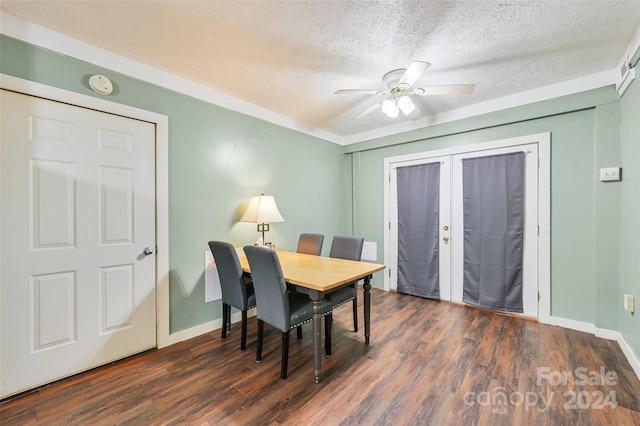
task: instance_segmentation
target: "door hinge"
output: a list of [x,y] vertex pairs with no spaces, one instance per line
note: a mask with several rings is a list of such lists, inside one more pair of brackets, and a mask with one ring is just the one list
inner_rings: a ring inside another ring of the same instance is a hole
[[538,158],[538,168],[540,168],[540,158]]
[[543,296],[542,293],[538,292],[538,301],[539,301],[541,300]]
[[537,232],[539,236],[540,234],[540,225],[537,226]]
[[391,278],[391,269],[388,269],[389,278]]
[[389,222],[388,225],[388,229],[391,230],[391,222]]
[[389,173],[388,178],[389,184],[391,181],[391,173],[390,175]]

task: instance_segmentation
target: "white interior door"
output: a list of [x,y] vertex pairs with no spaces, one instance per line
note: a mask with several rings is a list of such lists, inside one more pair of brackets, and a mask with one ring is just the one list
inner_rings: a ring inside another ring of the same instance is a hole
[[389,254],[387,263],[389,267],[389,289],[397,289],[398,254],[398,225],[397,170],[402,167],[420,164],[426,164],[437,161],[441,163],[440,199],[440,299],[462,303],[463,294],[464,248],[462,197],[462,159],[501,154],[519,151],[525,151],[525,223],[523,271],[523,316],[538,317],[538,206],[538,143],[522,144],[518,143],[510,146],[488,149],[463,151],[458,147],[455,154],[438,156],[404,160],[390,163],[389,170],[388,210],[389,218],[388,238],[389,244]]
[[[2,90],[0,94],[1,132],[0,136],[1,254],[0,312],[1,368],[0,397],[4,397],[156,346],[155,257],[155,128],[152,124]],[[150,255],[143,254],[146,247],[154,250]]]

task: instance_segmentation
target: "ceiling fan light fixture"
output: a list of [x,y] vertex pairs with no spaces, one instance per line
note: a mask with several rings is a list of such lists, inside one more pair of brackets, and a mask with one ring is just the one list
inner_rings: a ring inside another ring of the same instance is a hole
[[395,118],[399,115],[399,110],[398,106],[393,100],[389,99],[383,101],[381,107],[382,111],[388,116],[391,118]]
[[397,104],[398,108],[402,111],[404,115],[408,115],[414,111],[415,110],[415,106],[413,102],[409,96],[403,95],[405,96],[402,96],[398,99]]
[[390,71],[383,75],[384,90],[368,89],[342,89],[335,92],[337,94],[372,94],[384,96],[383,100],[378,102],[351,119],[353,120],[361,118],[380,108],[384,114],[391,118],[397,118],[401,110],[404,116],[408,116],[416,111],[418,116],[423,114],[419,106],[415,102],[412,95],[450,95],[469,94],[473,92],[476,84],[456,84],[418,87],[414,88],[414,84],[430,66],[428,62],[413,60],[407,68],[395,69]]

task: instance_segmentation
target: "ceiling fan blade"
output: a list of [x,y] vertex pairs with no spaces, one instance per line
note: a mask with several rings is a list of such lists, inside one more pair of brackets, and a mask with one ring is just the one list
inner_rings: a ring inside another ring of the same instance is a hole
[[368,115],[377,109],[381,106],[381,102],[378,102],[352,118],[351,121],[353,121],[364,117]]
[[382,95],[387,93],[384,89],[342,89],[336,91],[335,94],[367,94]]
[[413,94],[418,95],[457,95],[468,94],[472,93],[475,89],[475,84],[456,84],[450,85],[429,86],[417,88],[413,91]]
[[413,61],[406,70],[398,82],[398,86],[409,88],[429,67],[431,63],[420,61]]

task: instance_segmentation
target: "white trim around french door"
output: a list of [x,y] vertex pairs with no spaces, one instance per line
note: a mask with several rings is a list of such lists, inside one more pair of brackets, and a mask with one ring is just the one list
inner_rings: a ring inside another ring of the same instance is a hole
[[396,170],[401,167],[439,162],[441,171],[440,194],[440,240],[439,244],[440,268],[440,298],[462,304],[462,262],[463,256],[462,211],[462,178],[461,167],[462,159],[520,151],[525,153],[525,180],[527,184],[525,191],[527,198],[525,216],[525,230],[523,277],[524,316],[546,322],[550,315],[550,180],[550,134],[544,133],[489,142],[386,158],[384,163],[386,184],[384,190],[384,234],[385,262],[389,271],[384,277],[385,290],[395,290],[397,283],[398,244],[397,217]]

